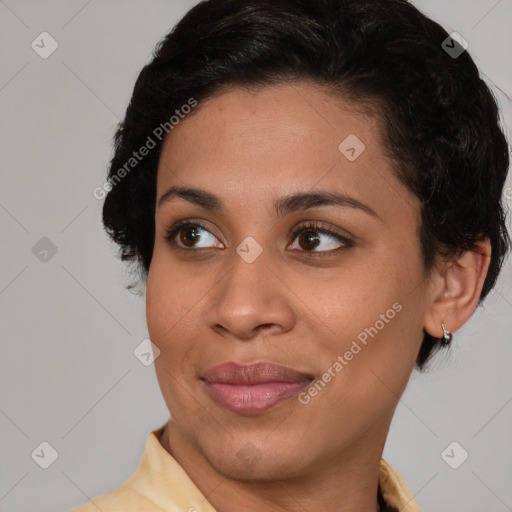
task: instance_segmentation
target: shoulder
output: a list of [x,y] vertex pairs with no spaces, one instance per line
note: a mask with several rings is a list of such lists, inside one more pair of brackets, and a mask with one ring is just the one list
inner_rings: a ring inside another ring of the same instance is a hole
[[382,496],[390,511],[399,510],[402,512],[422,512],[407,484],[400,475],[387,461],[382,458],[379,473],[379,485],[382,491]]
[[138,492],[131,486],[126,483],[112,493],[99,495],[86,503],[71,510],[68,512],[97,512],[100,510],[103,512],[136,512],[150,510],[153,512],[165,512],[163,508],[158,507],[154,502]]

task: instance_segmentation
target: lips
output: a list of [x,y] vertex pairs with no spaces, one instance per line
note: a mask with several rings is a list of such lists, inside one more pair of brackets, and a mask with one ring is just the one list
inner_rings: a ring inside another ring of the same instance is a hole
[[232,362],[224,363],[208,369],[201,377],[211,398],[220,405],[227,409],[240,414],[258,414],[297,394],[313,380],[312,376],[297,371],[290,368],[265,361],[261,361],[250,364],[240,364]]

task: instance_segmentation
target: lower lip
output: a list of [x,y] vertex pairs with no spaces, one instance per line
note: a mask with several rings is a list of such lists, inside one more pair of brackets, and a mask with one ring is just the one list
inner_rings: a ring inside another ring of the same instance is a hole
[[302,389],[310,384],[309,380],[305,381],[288,383],[280,383],[274,382],[250,385],[236,385],[221,383],[205,383],[211,397],[218,403],[227,409],[242,414],[258,414],[289,398],[298,394]]

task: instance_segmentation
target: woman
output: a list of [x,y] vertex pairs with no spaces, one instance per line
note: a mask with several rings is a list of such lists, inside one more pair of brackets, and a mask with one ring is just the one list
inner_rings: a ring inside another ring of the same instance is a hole
[[382,457],[391,419],[415,365],[422,370],[437,349],[445,347],[493,287],[509,247],[501,196],[509,164],[507,143],[499,126],[496,103],[463,45],[404,0],[208,0],[195,6],[157,47],[153,60],[140,73],[126,116],[117,133],[103,213],[107,232],[120,245],[122,258],[137,264],[146,287],[146,312],[158,380],[172,419],[150,435],[140,464],[133,476],[115,492],[98,497],[74,512],[143,510],[190,511],[420,511],[405,481]]

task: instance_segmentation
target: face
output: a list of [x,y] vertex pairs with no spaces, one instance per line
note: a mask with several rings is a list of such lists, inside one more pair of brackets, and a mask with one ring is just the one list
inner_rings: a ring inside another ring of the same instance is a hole
[[[151,340],[161,351],[155,363],[158,380],[174,424],[186,443],[220,474],[236,474],[238,478],[266,479],[299,476],[324,468],[344,454],[366,453],[382,448],[394,410],[410,376],[423,336],[423,318],[429,295],[419,246],[420,206],[394,176],[382,144],[380,123],[316,86],[306,83],[270,86],[251,91],[236,88],[204,101],[171,131],[164,144],[158,170],[154,252],[147,280],[147,321]],[[215,366],[235,362],[226,370]],[[261,361],[262,366],[243,367]]]

